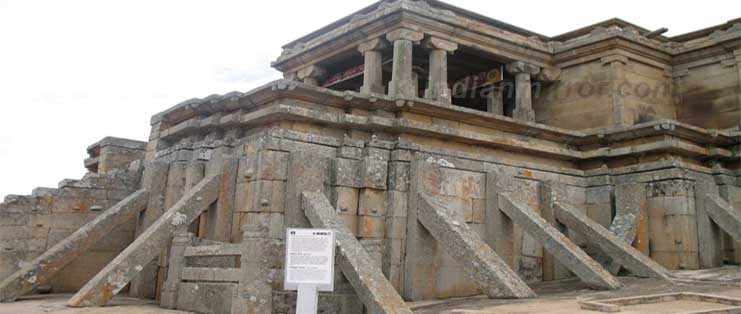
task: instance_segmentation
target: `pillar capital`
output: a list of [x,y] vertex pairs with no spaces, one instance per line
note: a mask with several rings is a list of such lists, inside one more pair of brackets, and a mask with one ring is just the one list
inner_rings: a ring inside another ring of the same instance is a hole
[[311,65],[299,70],[297,73],[297,77],[305,83],[311,85],[318,85],[318,79],[326,73],[324,69],[315,65]]
[[390,32],[386,35],[386,39],[391,42],[394,42],[398,40],[408,40],[414,42],[420,42],[424,37],[424,33],[404,28],[400,28]]
[[388,45],[386,41],[381,38],[377,38],[361,43],[358,47],[358,51],[363,54],[364,54],[369,51],[377,51],[382,50],[388,47]]
[[455,52],[458,48],[458,44],[450,41],[431,36],[426,39],[423,44],[426,48],[436,50],[443,50],[449,53]]
[[303,68],[297,72],[297,75],[299,79],[303,80],[307,78],[314,78],[319,77],[325,74],[326,73],[324,69],[318,66],[314,65],[310,65],[310,66]]
[[510,63],[506,65],[506,69],[509,73],[516,74],[524,74],[535,75],[539,73],[540,69],[539,67],[525,62],[520,61],[516,61]]

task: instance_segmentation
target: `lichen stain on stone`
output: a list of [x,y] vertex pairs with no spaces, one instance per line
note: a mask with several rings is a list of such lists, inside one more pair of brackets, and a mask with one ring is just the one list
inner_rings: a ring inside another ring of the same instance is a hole
[[185,214],[179,213],[175,213],[171,220],[171,225],[176,226],[182,225],[182,224],[186,223],[187,217]]

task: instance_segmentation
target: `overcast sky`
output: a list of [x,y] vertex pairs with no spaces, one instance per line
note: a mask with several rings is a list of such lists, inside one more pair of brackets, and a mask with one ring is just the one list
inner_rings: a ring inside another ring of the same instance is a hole
[[[187,99],[234,91],[245,91],[280,77],[268,64],[280,54],[282,45],[374,2],[365,0],[289,1],[282,0],[262,1],[247,0],[233,1],[154,1],[0,0],[0,197],[9,194],[28,194],[37,186],[55,187],[60,180],[84,176],[85,148],[106,135],[144,140],[148,137],[150,116]],[[553,36],[613,17],[619,17],[649,29],[670,28],[669,36],[723,23],[741,15],[741,1],[632,1],[608,2],[452,0],[452,4],[546,35]]]

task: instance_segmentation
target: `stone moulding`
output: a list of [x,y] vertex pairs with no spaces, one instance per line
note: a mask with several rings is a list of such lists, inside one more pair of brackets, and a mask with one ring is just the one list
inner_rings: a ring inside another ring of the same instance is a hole
[[[231,93],[224,96],[211,96],[202,100],[190,100],[155,116],[152,122],[167,125],[159,131],[159,139],[172,142],[206,128],[252,127],[278,121],[312,121],[341,128],[415,134],[423,134],[453,138],[459,141],[497,147],[508,147],[513,150],[530,152],[560,159],[577,161],[620,157],[644,153],[663,152],[694,157],[728,159],[738,157],[725,147],[739,143],[739,138],[731,131],[708,130],[695,127],[671,120],[659,120],[627,127],[585,132],[570,131],[540,124],[517,121],[510,118],[466,108],[420,99],[403,101],[400,107],[396,98],[376,94],[370,95],[351,92],[340,92],[290,81],[279,80],[247,93]],[[376,116],[340,115],[336,113],[308,109],[291,103],[295,101],[308,101],[338,108],[352,108],[421,114],[460,121],[505,133],[500,136],[424,123],[410,119]],[[654,135],[667,135],[673,138],[644,144],[618,148],[601,147],[583,150],[578,146],[622,142]],[[506,136],[506,133],[526,136],[520,141],[521,136]]]

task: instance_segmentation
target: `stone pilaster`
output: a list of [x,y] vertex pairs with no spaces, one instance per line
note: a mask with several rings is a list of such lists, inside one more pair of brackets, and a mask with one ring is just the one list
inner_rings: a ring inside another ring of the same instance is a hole
[[272,288],[270,272],[270,266],[268,262],[269,238],[268,228],[262,225],[247,225],[242,227],[243,236],[241,246],[242,255],[241,259],[239,285],[237,296],[232,303],[232,313],[272,314]]
[[532,105],[532,88],[531,77],[539,73],[541,68],[524,62],[517,61],[509,64],[506,67],[507,71],[515,75],[516,101],[513,116],[516,119],[531,122],[535,122],[535,114]]
[[382,52],[387,46],[386,42],[381,38],[377,38],[358,45],[358,50],[364,57],[364,74],[363,85],[361,88],[361,93],[369,94],[372,93],[377,93],[381,94],[385,93],[385,88],[383,84]]
[[319,84],[319,78],[326,73],[324,69],[315,65],[311,65],[298,71],[297,76],[302,82],[309,85],[318,86]]
[[610,67],[612,90],[613,116],[614,124],[618,126],[622,126],[626,125],[624,91],[622,90],[618,90],[623,84],[625,77],[624,72],[624,68],[628,61],[628,58],[622,55],[616,55],[605,56],[601,60],[603,66]]
[[[741,89],[741,49],[739,49],[734,51],[734,54],[736,62],[736,68],[738,72],[739,76],[739,89]],[[741,106],[741,93],[737,93],[738,103],[739,106]],[[741,116],[739,116],[739,126],[741,126]]]
[[418,97],[418,91],[414,87],[416,84],[413,79],[412,66],[413,68],[413,45],[423,39],[424,34],[416,31],[401,28],[388,33],[386,37],[388,41],[393,43],[394,49],[392,79],[389,85],[389,90],[388,95],[403,98],[414,98]]
[[165,308],[175,309],[177,305],[177,300],[178,286],[181,279],[182,270],[185,266],[185,259],[184,255],[186,247],[191,246],[194,238],[194,234],[188,232],[180,231],[175,233],[170,250],[170,259],[167,280],[164,284],[163,290],[161,294],[161,306]]
[[[649,227],[650,257],[663,266],[671,270],[686,269],[694,270],[700,268],[700,256],[698,252],[698,234],[698,230],[695,193],[695,182],[688,179],[671,179],[648,183],[647,189],[647,207]],[[712,243],[705,243],[702,245],[709,245]]]
[[425,47],[431,50],[429,58],[429,76],[428,85],[425,94],[425,98],[449,104],[452,102],[452,93],[448,83],[448,55],[458,49],[458,45],[452,42],[433,37],[430,37],[425,43]]

